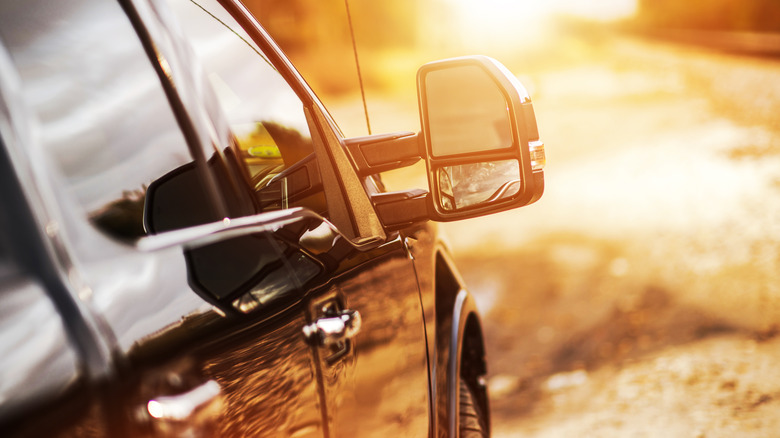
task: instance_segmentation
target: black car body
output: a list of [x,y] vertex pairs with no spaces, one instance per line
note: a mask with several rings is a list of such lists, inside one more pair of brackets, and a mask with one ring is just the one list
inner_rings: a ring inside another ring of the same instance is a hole
[[[0,4],[0,410],[0,436],[459,436],[462,396],[469,398],[485,430],[489,427],[485,356],[479,314],[431,220],[457,220],[525,205],[541,197],[543,155],[529,98],[491,61],[476,57],[427,66],[420,74],[423,132],[344,138],[316,96],[249,12],[236,1],[35,0]],[[446,153],[435,142],[449,136],[433,125],[452,118],[445,110],[463,103],[433,104],[439,83],[424,76],[479,69],[498,92],[503,123],[496,145]],[[427,161],[431,189],[386,194],[376,174],[422,160]],[[514,176],[493,182],[489,173],[510,163]],[[491,196],[473,201],[482,183]],[[468,181],[469,168],[488,176]]]

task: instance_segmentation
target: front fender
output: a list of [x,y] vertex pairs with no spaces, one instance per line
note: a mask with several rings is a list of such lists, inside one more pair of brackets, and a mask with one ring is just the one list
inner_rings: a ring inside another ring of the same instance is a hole
[[449,437],[457,437],[458,429],[460,390],[461,360],[467,323],[470,317],[479,318],[474,297],[465,289],[460,289],[456,295],[452,313],[447,380],[447,388],[448,420],[447,427]]
[[[429,359],[431,406],[431,437],[457,437],[459,398],[459,377],[466,372],[469,383],[473,384],[487,421],[489,417],[486,391],[479,389],[479,378],[485,374],[484,352],[480,319],[473,296],[469,293],[451,257],[445,237],[433,223],[404,230],[406,240],[415,261],[415,268],[420,286],[426,325]],[[467,370],[460,369],[463,365],[460,360],[464,353],[464,344],[468,360],[466,364]]]
[[[434,371],[436,378],[435,398],[439,436],[457,437],[458,427],[460,392],[460,378],[467,375],[476,377],[467,382],[474,387],[479,383],[477,377],[484,375],[486,371],[480,316],[473,296],[469,293],[447,253],[441,252],[437,255],[436,270],[436,347]],[[486,419],[489,419],[486,392],[478,394]],[[463,349],[468,343],[468,349]],[[464,365],[470,369],[464,370]],[[464,352],[468,357],[464,359]]]

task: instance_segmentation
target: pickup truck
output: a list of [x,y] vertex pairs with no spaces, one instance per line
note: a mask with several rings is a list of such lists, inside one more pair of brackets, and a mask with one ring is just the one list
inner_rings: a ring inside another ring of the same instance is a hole
[[[0,3],[0,433],[4,436],[117,436],[451,437],[488,436],[490,431],[486,358],[479,314],[434,223],[466,219],[528,205],[543,195],[545,159],[530,98],[516,78],[494,59],[472,56],[427,63],[417,72],[422,130],[345,138],[321,102],[252,14],[238,0],[29,0]],[[425,161],[429,187],[400,192],[386,192],[381,173]]]

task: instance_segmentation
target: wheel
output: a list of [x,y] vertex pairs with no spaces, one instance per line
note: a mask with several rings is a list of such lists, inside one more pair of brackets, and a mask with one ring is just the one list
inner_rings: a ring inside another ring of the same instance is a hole
[[476,403],[475,398],[470,388],[464,379],[461,377],[459,382],[460,388],[459,427],[459,438],[487,438],[488,434],[485,419],[479,407]]

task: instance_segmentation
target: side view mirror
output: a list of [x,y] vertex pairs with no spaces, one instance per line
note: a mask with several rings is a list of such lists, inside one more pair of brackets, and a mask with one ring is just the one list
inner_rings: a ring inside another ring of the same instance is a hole
[[289,306],[301,299],[307,285],[313,284],[323,272],[336,270],[342,259],[355,249],[349,240],[341,235],[335,227],[314,212],[299,207],[228,219],[219,219],[205,207],[207,201],[198,169],[194,162],[178,168],[152,182],[148,188],[144,212],[144,225],[148,235],[137,242],[138,249],[152,251],[167,247],[178,246],[182,248],[188,275],[188,282],[195,293],[227,314],[267,314]]
[[527,205],[539,199],[544,189],[543,170],[545,163],[544,146],[539,137],[531,100],[522,84],[499,61],[483,56],[471,56],[427,63],[418,72],[418,91],[422,128],[422,138],[430,191],[429,202],[431,218],[440,222],[473,217]]
[[546,163],[544,144],[540,139],[531,99],[522,84],[499,61],[483,56],[469,56],[433,62],[422,66],[417,74],[418,94],[422,133],[399,132],[346,139],[345,144],[355,162],[359,176],[366,176],[411,165],[423,158],[426,163],[429,191],[419,189],[402,192],[372,194],[372,200],[385,227],[389,229],[398,229],[423,220],[448,221],[465,219],[525,206],[538,200],[544,192],[544,167]]

